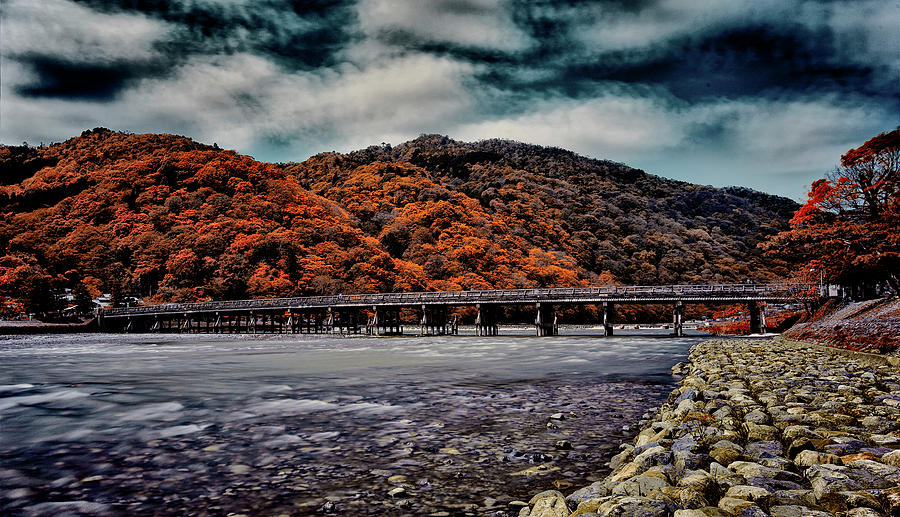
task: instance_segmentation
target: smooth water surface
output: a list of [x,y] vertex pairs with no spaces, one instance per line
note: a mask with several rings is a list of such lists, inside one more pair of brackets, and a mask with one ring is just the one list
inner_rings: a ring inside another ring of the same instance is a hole
[[605,463],[647,409],[660,405],[672,388],[670,370],[702,336],[671,338],[641,330],[641,335],[605,338],[583,329],[569,329],[559,337],[474,336],[385,338],[273,335],[90,335],[1,337],[0,348],[0,513],[31,515],[229,515],[315,515],[331,513],[353,515],[516,515],[509,502],[545,489],[581,486],[606,474]]

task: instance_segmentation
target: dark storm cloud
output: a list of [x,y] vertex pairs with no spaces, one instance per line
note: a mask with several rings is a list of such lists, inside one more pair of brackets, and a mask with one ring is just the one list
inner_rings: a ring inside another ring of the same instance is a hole
[[109,100],[141,78],[161,78],[195,56],[245,53],[263,55],[289,69],[314,69],[332,65],[334,55],[339,52],[351,37],[344,29],[353,15],[348,2],[256,2],[247,4],[207,2],[135,1],[128,0],[112,1],[83,0],[72,3],[82,8],[81,13],[93,12],[112,20],[135,17],[165,28],[165,34],[148,46],[148,55],[134,59],[60,55],[52,48],[13,54],[16,60],[30,70],[32,77],[30,82],[16,88],[21,95],[100,100]]
[[115,1],[79,0],[79,4],[89,6],[99,12],[143,15],[166,23],[172,29],[168,41],[158,43],[168,55],[176,59],[195,54],[211,54],[249,52],[267,54],[282,60],[284,66],[313,68],[330,65],[332,56],[343,47],[352,35],[346,31],[348,20],[353,18],[352,1],[311,1],[297,2],[272,0],[268,1],[250,2],[180,1],[137,1],[123,0]]
[[852,2],[761,0],[748,4],[687,0],[594,1],[436,0],[251,1],[247,0],[6,0],[3,5],[0,122],[3,141],[60,139],[97,125],[136,131],[170,131],[221,144],[271,160],[299,159],[321,150],[347,150],[383,141],[397,142],[428,131],[469,139],[503,137],[568,148],[691,181],[744,184],[797,196],[803,185],[830,168],[842,151],[898,124],[900,57],[900,8],[878,0]]
[[151,66],[145,63],[106,63],[88,64],[56,59],[45,56],[37,56],[23,60],[34,74],[34,80],[18,86],[15,91],[25,97],[47,97],[65,99],[80,99],[98,101],[112,100],[118,93],[130,83],[142,77],[160,73],[161,66]]
[[882,66],[840,62],[836,59],[826,37],[820,33],[800,27],[784,28],[760,27],[748,27],[711,34],[701,40],[690,38],[672,42],[660,55],[636,62],[623,61],[618,66],[576,67],[567,71],[574,77],[601,77],[605,79],[629,82],[643,82],[662,85],[674,95],[689,101],[698,101],[705,97],[730,97],[780,95],[782,91],[852,93],[880,96],[883,91],[877,88],[879,75],[887,75]]
[[[690,19],[690,10],[681,13],[685,26],[679,27],[679,13],[671,13],[673,19],[645,14],[661,10],[663,2],[603,3],[603,9],[580,11],[588,2],[555,4],[553,9],[533,9],[518,18],[539,42],[533,50],[514,57],[515,64],[522,68],[532,68],[537,62],[544,70],[553,70],[534,82],[533,87],[556,89],[570,95],[592,95],[603,80],[660,85],[678,97],[692,101],[705,97],[729,97],[779,95],[781,91],[852,93],[883,97],[893,103],[896,98],[896,68],[889,62],[867,59],[869,48],[881,44],[863,31],[851,31],[852,37],[838,31],[825,12],[819,12],[802,22],[782,17],[779,9],[745,18],[724,16],[703,21]],[[647,40],[625,41],[616,35],[617,23],[636,22],[651,36]],[[603,38],[604,28],[614,33],[611,37]],[[493,74],[493,79],[502,80],[503,75]]]

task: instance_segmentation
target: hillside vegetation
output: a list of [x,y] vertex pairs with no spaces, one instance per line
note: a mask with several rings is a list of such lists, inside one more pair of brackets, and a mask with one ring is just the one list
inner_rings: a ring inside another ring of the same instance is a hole
[[[437,253],[448,257],[468,243],[462,236],[475,234],[486,239],[476,249],[488,256],[522,241],[539,262],[548,255],[572,267],[583,282],[605,282],[612,280],[627,284],[658,284],[770,280],[785,272],[783,263],[765,259],[756,246],[767,236],[785,228],[798,205],[790,200],[741,188],[719,189],[660,178],[618,163],[588,159],[568,151],[499,140],[464,143],[429,134],[396,147],[382,146],[346,154],[321,154],[302,163],[283,165],[314,193],[339,202],[359,221],[355,225],[378,240],[393,256],[423,264]],[[452,219],[462,224],[448,233],[443,226],[449,222],[442,212],[447,205],[467,206],[467,217],[491,223],[487,225]],[[515,275],[505,277],[507,282],[525,286]],[[378,188],[359,189],[359,182],[369,182]]]
[[300,163],[274,165],[178,136],[162,134],[125,134],[98,128],[62,143],[44,147],[0,146],[0,290],[4,310],[53,310],[57,292],[69,287],[80,301],[110,291],[119,301],[128,294],[154,302],[361,292],[584,285],[609,283],[642,284],[771,280],[786,273],[786,264],[762,256],[756,244],[787,227],[797,205],[786,199],[740,188],[718,189],[659,178],[621,164],[581,157],[567,151],[496,140],[467,144],[436,136],[426,136],[395,147],[383,146],[345,154],[325,153]]

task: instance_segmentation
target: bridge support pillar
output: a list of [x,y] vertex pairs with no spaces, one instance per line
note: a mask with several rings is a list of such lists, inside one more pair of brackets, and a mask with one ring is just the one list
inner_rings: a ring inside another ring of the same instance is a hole
[[424,336],[430,334],[430,328],[429,328],[432,323],[431,319],[433,319],[434,315],[431,310],[429,310],[428,306],[423,304],[421,307],[421,314],[419,336]]
[[324,321],[322,331],[324,333],[334,333],[335,319],[335,314],[332,308],[330,306],[325,313]]
[[477,304],[477,315],[475,323],[476,333],[479,336],[497,336],[499,332],[499,327],[498,323],[497,310],[495,306],[489,305]]
[[613,336],[614,303],[610,302],[602,302],[604,332],[605,336]]
[[369,319],[366,325],[366,335],[377,335],[377,329],[380,322],[378,321],[380,316],[378,312],[377,307],[373,307],[373,315]]
[[537,311],[535,323],[536,333],[537,336],[554,336],[558,334],[557,318],[553,305],[542,303],[537,303],[536,306]]
[[370,326],[369,333],[376,335],[399,335],[403,333],[403,330],[400,318],[400,309],[391,307],[379,307],[375,306],[373,309],[374,315],[369,326]]
[[428,305],[422,304],[421,309],[422,315],[420,323],[420,336],[431,335],[446,335],[448,332],[447,320],[448,322],[448,311],[446,306],[442,305]]
[[332,332],[335,332],[336,327],[337,332],[343,335],[346,331],[347,334],[355,334],[359,333],[358,319],[358,315],[356,311],[352,309],[338,309],[333,313],[334,321],[332,328]]
[[357,310],[353,309],[349,309],[341,313],[341,322],[346,323],[347,333],[358,334],[360,333],[359,318],[359,314]]
[[683,337],[683,308],[684,306],[682,301],[677,301],[674,306],[673,315],[673,335],[676,337]]
[[755,334],[762,334],[767,332],[764,310],[762,304],[757,302],[750,302],[748,306],[750,314],[750,333]]

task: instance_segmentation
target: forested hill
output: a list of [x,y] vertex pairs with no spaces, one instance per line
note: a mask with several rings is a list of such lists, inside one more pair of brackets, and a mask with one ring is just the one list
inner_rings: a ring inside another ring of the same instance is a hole
[[766,262],[755,246],[762,238],[784,229],[797,205],[788,200],[743,189],[716,189],[663,179],[620,164],[588,159],[566,151],[497,140],[469,144],[429,135],[395,147],[375,147],[347,154],[323,153],[301,163],[273,165],[174,135],[134,135],[96,129],[62,143],[44,147],[0,146],[0,296],[4,306],[39,311],[53,305],[53,293],[71,287],[82,298],[108,292],[162,301],[300,295],[323,293],[568,285],[615,282],[644,284],[773,279],[782,270]]
[[[618,163],[586,158],[565,150],[494,139],[473,143],[458,142],[439,135],[427,135],[395,147],[377,146],[347,154],[323,153],[302,163],[282,165],[308,189],[340,204],[358,220],[353,224],[377,239],[392,256],[424,264],[442,262],[473,235],[484,236],[478,247],[491,253],[510,235],[546,255],[574,261],[579,277],[587,281],[615,281],[628,284],[657,284],[759,280],[771,280],[786,273],[783,266],[763,257],[756,245],[767,236],[785,229],[798,204],[788,199],[738,187],[720,189],[661,178]],[[474,206],[458,219],[439,216],[443,206],[456,206],[467,202]],[[492,232],[492,227],[469,223],[471,218],[498,222],[502,231]]]

